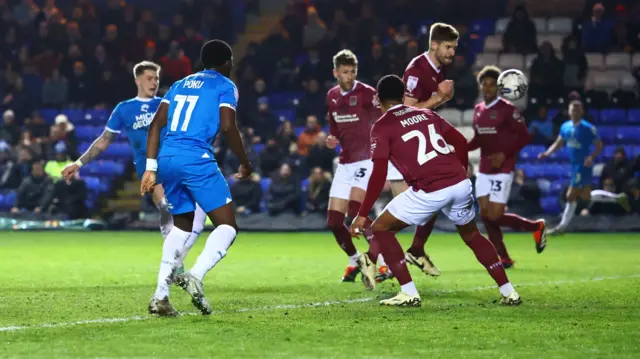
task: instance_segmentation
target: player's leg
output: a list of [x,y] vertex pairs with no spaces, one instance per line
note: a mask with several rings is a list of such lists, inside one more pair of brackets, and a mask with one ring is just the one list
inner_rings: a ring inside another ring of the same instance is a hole
[[[427,240],[433,229],[437,215],[434,215],[425,225],[417,225],[412,243],[412,244],[406,253],[406,258],[407,262],[420,268],[425,274],[433,276],[439,276],[441,273],[426,253],[424,248]],[[408,186],[404,180],[394,180],[390,182],[390,187],[394,196],[395,197],[407,190]]]
[[[512,213],[505,213],[506,203],[508,202],[513,180],[513,174],[498,174],[492,176],[490,183],[491,185],[491,191],[487,208],[486,215],[489,220],[496,223],[502,227],[508,227],[518,231],[532,232],[533,234],[537,252],[541,253],[546,246],[546,223],[543,219],[531,220]],[[504,263],[508,265],[514,263]]]
[[616,203],[620,205],[625,211],[629,212],[631,209],[627,195],[623,193],[618,194],[603,190],[591,190],[592,176],[592,167],[585,167],[582,175],[584,179],[585,189],[582,194],[582,198],[587,201],[591,203]]
[[451,200],[449,204],[441,210],[456,225],[458,232],[467,245],[472,249],[477,259],[487,270],[499,287],[503,304],[513,305],[520,304],[520,298],[509,281],[504,269],[503,264],[497,254],[495,248],[489,240],[481,234],[474,220],[475,214],[473,207],[472,185],[468,179],[449,188]]
[[183,250],[180,257],[178,266],[176,270],[176,274],[180,274],[184,272],[184,262],[189,252],[196,242],[205,225],[207,215],[196,202],[196,208],[194,214],[191,233],[189,237],[185,243]]
[[197,259],[194,265],[189,271],[177,276],[176,281],[181,287],[191,295],[193,305],[204,315],[211,314],[211,308],[205,296],[202,282],[205,275],[225,257],[237,234],[237,226],[229,189],[224,177],[215,163],[206,160],[194,164],[185,171],[191,175],[183,182],[190,194],[216,226],[216,227],[208,237],[203,250]]
[[355,246],[345,223],[345,216],[349,207],[349,200],[351,192],[351,183],[355,173],[350,169],[348,165],[339,164],[336,171],[331,187],[327,216],[327,226],[334,236],[336,241],[349,258],[349,262],[342,280],[344,282],[353,282],[359,271],[357,268],[356,262],[359,254]]
[[480,173],[478,173],[476,177],[476,196],[480,210],[480,214],[484,224],[488,237],[501,259],[505,267],[508,268],[512,266],[514,262],[510,257],[503,240],[503,233],[498,222],[490,218],[489,215],[490,203],[492,191],[495,188],[493,184],[491,175]]
[[[589,167],[589,171],[584,171],[584,166],[576,164],[572,165],[572,169],[570,185],[566,194],[566,204],[559,224],[548,232],[549,235],[556,235],[564,233],[564,232],[574,216],[577,205],[577,199],[583,196],[582,194],[584,186],[587,184],[584,177],[586,175],[586,179],[590,180],[591,169]],[[588,185],[590,185],[589,181]]]
[[159,210],[160,216],[160,230],[164,240],[165,239],[173,226],[173,218],[170,212],[168,207],[168,203],[162,185],[157,185],[154,189],[153,193],[151,194],[153,202]]

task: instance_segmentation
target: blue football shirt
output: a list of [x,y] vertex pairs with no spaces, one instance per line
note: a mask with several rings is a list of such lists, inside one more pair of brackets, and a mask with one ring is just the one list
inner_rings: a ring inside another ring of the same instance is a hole
[[560,131],[560,136],[565,142],[569,150],[569,155],[571,163],[576,164],[583,164],[585,159],[591,152],[591,145],[599,138],[596,127],[590,123],[582,119],[576,126],[570,119],[562,125]]

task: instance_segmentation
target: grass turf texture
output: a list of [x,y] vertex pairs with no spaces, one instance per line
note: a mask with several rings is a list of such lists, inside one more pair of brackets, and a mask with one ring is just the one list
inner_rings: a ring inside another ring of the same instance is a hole
[[[435,234],[428,244],[429,253],[443,272],[439,279],[428,278],[413,268],[412,273],[423,300],[423,308],[379,308],[377,299],[395,294],[399,289],[395,282],[384,283],[374,292],[365,292],[360,281],[354,284],[338,283],[348,261],[329,234],[275,234],[241,233],[225,259],[205,278],[205,290],[216,312],[211,316],[185,315],[178,318],[157,318],[146,315],[146,306],[154,290],[161,249],[160,235],[151,232],[41,233],[2,233],[0,237],[0,314],[0,358],[121,357],[176,358],[188,357],[319,358],[463,357],[576,358],[616,357],[639,358],[637,335],[640,330],[640,305],[637,301],[640,287],[640,234],[576,234],[550,239],[546,253],[537,255],[530,235],[507,235],[507,244],[517,266],[507,273],[525,302],[519,307],[500,307],[496,301],[500,296],[489,276],[458,237],[452,234]],[[186,294],[174,285],[172,292],[174,304],[179,311],[195,313]],[[204,233],[188,258],[188,265],[194,262],[206,239]],[[410,236],[402,236],[403,247],[408,246]],[[121,318],[109,323],[103,319]],[[356,244],[364,249],[363,239]]]

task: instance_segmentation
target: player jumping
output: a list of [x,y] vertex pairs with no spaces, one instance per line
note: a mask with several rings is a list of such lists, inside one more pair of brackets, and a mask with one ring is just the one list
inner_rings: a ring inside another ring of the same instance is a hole
[[[358,63],[357,57],[350,50],[342,50],[335,55],[333,59],[334,67],[333,74],[339,84],[328,91],[326,101],[329,116],[330,134],[327,139],[327,147],[334,148],[339,144],[342,146],[337,167],[331,187],[327,219],[327,225],[334,235],[337,242],[349,257],[349,264],[342,279],[343,282],[353,282],[359,271],[356,262],[359,254],[344,222],[346,213],[354,219],[364,197],[372,166],[370,158],[370,146],[369,135],[372,123],[379,117],[380,113],[375,97],[375,89],[356,80]],[[380,266],[380,274],[384,275],[389,271],[382,260]]]
[[[133,73],[137,89],[137,96],[128,100],[119,103],[113,111],[102,134],[98,137],[81,157],[73,163],[66,166],[61,173],[65,179],[69,179],[76,175],[82,166],[87,164],[96,158],[108,148],[118,134],[123,130],[127,137],[133,153],[133,160],[138,178],[142,178],[145,169],[146,153],[147,131],[162,99],[156,96],[159,83],[160,66],[150,61],[143,61],[134,66]],[[156,186],[152,194],[152,198],[160,212],[160,230],[164,239],[173,227],[173,219],[169,211],[167,201],[162,186]],[[178,272],[182,271],[184,261],[189,249],[193,246],[205,224],[205,213],[198,207],[194,219],[192,232],[186,244],[186,249],[179,261]]]
[[[410,63],[405,71],[403,78],[406,86],[404,105],[427,109],[434,109],[453,98],[454,90],[453,80],[446,80],[446,66],[452,63],[458,45],[459,33],[453,26],[442,23],[435,23],[430,27],[429,46],[428,51],[414,58]],[[424,248],[428,238],[433,230],[437,215],[434,215],[426,224],[417,226],[412,244],[405,254],[408,262],[419,267],[426,275],[439,276],[441,272],[433,263],[426,253]],[[388,178],[393,195],[396,196],[409,188],[398,171],[390,165]]]
[[[619,203],[625,210],[630,211],[628,199],[625,193],[617,194],[602,190],[591,190],[592,180],[592,171],[593,162],[604,146],[598,135],[596,127],[583,119],[584,111],[584,106],[578,99],[569,103],[569,114],[571,119],[563,124],[560,129],[560,133],[555,142],[544,152],[539,154],[538,159],[544,159],[560,148],[566,143],[568,147],[572,171],[570,185],[566,197],[567,202],[560,222],[558,226],[549,231],[549,235],[561,234],[565,231],[575,213],[578,198],[593,203]],[[590,151],[592,143],[595,150]]]
[[476,178],[476,194],[482,218],[489,238],[494,245],[505,268],[511,267],[514,262],[510,257],[504,244],[501,226],[509,227],[515,230],[533,233],[537,252],[541,253],[546,245],[546,226],[543,218],[535,221],[524,218],[512,213],[505,213],[505,209],[509,196],[513,180],[513,172],[519,153],[529,142],[531,137],[521,115],[511,102],[498,97],[497,80],[501,72],[499,68],[492,66],[487,66],[480,71],[477,78],[485,101],[477,104],[474,111],[474,137],[469,143],[469,152],[480,148],[481,152],[480,168]]
[[[176,277],[176,283],[191,295],[194,306],[206,315],[211,314],[211,308],[205,296],[202,281],[206,273],[214,267],[226,254],[238,232],[232,205],[231,195],[226,181],[216,162],[211,144],[219,130],[225,134],[231,149],[241,163],[236,179],[246,178],[253,172],[243,145],[235,120],[238,93],[234,84],[228,79],[232,68],[232,50],[228,44],[219,40],[211,40],[203,45],[201,52],[201,61],[205,69],[174,83],[163,99],[148,132],[146,168],[141,185],[143,192],[153,192],[157,178],[162,182],[174,221],[174,226],[165,240],[158,278],[158,288],[151,301],[150,308],[154,307],[159,315],[175,315],[176,311],[169,301],[169,285],[184,246],[192,230],[192,225],[197,202],[216,226],[215,230],[209,235],[203,251],[192,268]],[[158,156],[161,132],[167,126],[166,138]]]
[[[395,197],[373,223],[371,229],[373,236],[371,243],[377,242],[392,271],[401,285],[401,292],[395,297],[381,301],[381,305],[400,306],[421,306],[421,299],[408,270],[402,249],[394,234],[410,225],[422,225],[431,219],[435,213],[442,212],[456,224],[459,234],[499,286],[503,304],[516,305],[521,303],[520,297],[509,282],[503,266],[491,242],[480,233],[474,221],[472,186],[466,174],[468,162],[467,142],[463,135],[433,111],[403,105],[404,83],[398,76],[390,75],[382,78],[376,87],[384,115],[373,126],[371,132],[373,169],[364,201],[350,229],[353,235],[359,235],[363,231],[368,213],[381,192],[386,179],[389,159],[409,183],[409,189]],[[371,257],[363,253],[357,260],[367,287],[375,287],[375,266]],[[450,144],[455,150],[455,154],[449,149]]]

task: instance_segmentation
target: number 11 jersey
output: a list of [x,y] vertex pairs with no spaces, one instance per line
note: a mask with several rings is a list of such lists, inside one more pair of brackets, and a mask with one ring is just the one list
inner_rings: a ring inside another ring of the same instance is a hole
[[167,132],[159,157],[175,156],[205,158],[214,159],[212,143],[220,128],[219,107],[237,108],[238,92],[236,87],[231,80],[214,70],[205,70],[189,76],[174,83],[161,102],[169,104]]
[[442,118],[435,112],[402,105],[397,105],[388,110],[373,126],[371,131],[372,153],[372,160],[381,159],[389,159],[402,175],[405,180],[415,191],[434,192],[454,185],[467,179],[466,171],[443,137],[449,131],[455,131],[452,125]]

